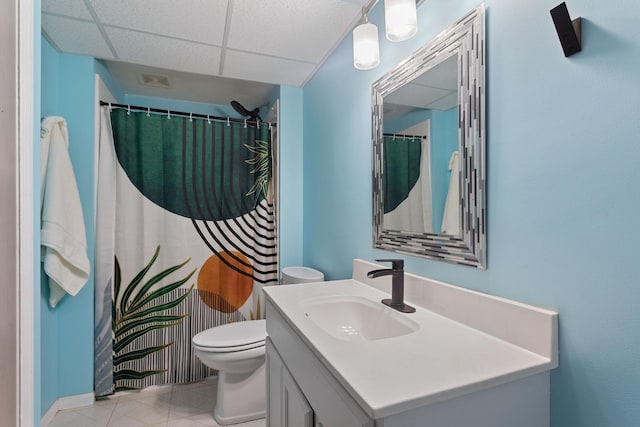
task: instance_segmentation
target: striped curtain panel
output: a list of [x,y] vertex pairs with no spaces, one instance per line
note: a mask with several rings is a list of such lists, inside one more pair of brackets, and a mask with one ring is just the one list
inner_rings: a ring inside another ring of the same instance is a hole
[[98,168],[96,255],[95,393],[98,397],[122,390],[139,389],[147,386],[198,381],[214,373],[197,359],[191,347],[191,338],[199,332],[217,325],[263,317],[262,286],[277,284],[277,255],[271,129],[268,125],[255,126],[116,109],[110,112],[105,106],[102,111]]

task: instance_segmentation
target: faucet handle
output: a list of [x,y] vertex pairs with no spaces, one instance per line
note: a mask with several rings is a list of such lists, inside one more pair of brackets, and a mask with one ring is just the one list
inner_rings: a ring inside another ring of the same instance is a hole
[[402,259],[377,259],[374,261],[381,262],[391,262],[392,264],[392,269],[395,270],[401,271],[404,267],[404,260]]

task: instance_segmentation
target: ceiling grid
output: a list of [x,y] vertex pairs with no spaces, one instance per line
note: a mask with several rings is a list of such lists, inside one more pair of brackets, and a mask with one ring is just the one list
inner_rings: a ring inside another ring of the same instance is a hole
[[[360,19],[362,8],[369,0],[263,0],[258,2],[227,0],[140,0],[133,2],[126,0],[42,0],[43,33],[53,46],[61,52],[91,56],[102,60],[121,83],[126,93],[150,90],[138,88],[141,72],[171,76],[171,84],[182,79],[195,79],[201,84],[210,80],[212,86],[218,87],[224,82],[212,82],[221,79],[236,79],[226,82],[239,91],[249,91],[256,87],[264,98],[265,87],[280,85],[300,87],[306,83]],[[169,94],[160,88],[156,96],[165,97]],[[121,80],[123,74],[135,74],[136,78],[126,77],[123,84]],[[183,93],[180,98],[187,100],[193,94]],[[237,80],[245,80],[255,84],[249,86]],[[219,103],[215,98],[205,102]],[[203,95],[194,93],[195,98]],[[191,86],[186,82],[182,86]]]

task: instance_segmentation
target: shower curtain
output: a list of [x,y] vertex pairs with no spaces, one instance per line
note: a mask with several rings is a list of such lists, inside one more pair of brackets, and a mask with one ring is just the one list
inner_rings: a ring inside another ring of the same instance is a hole
[[97,396],[154,385],[197,381],[214,373],[197,359],[191,348],[191,338],[200,331],[225,323],[262,318],[263,312],[262,286],[277,284],[277,255],[272,150],[272,128],[267,123],[257,127],[242,124],[133,111],[103,107],[101,113],[97,192],[95,339],[95,392]]
[[383,225],[386,230],[399,230],[423,233],[433,233],[432,216],[432,202],[430,168],[430,148],[428,139],[418,137],[392,136],[385,136],[383,142],[383,184],[384,210]]

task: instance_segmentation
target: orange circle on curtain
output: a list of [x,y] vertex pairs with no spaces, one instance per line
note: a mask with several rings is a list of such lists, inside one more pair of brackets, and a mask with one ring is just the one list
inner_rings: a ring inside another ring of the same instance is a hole
[[217,255],[212,255],[202,266],[198,275],[197,282],[198,293],[203,302],[210,307],[221,312],[228,313],[234,312],[246,302],[253,290],[253,270],[248,259],[239,252],[222,252]]

